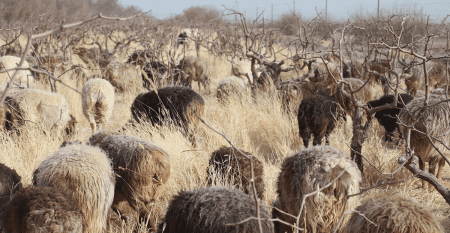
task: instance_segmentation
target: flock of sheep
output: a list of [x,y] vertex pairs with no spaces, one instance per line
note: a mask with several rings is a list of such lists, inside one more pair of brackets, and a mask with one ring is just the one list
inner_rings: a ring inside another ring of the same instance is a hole
[[[430,211],[416,201],[397,194],[374,196],[362,204],[357,195],[361,190],[362,176],[356,164],[343,152],[331,146],[322,144],[323,137],[329,145],[328,138],[340,118],[344,120],[356,110],[353,104],[331,80],[339,65],[330,58],[328,63],[316,61],[308,63],[309,72],[301,81],[293,80],[302,88],[292,89],[274,88],[284,95],[296,91],[298,102],[298,128],[305,148],[284,159],[277,182],[277,197],[270,210],[259,201],[264,198],[263,163],[255,156],[250,163],[251,154],[232,147],[222,147],[212,153],[207,170],[208,187],[181,192],[174,196],[159,226],[153,226],[148,220],[149,228],[163,232],[295,232],[294,225],[308,232],[331,232],[336,228],[341,232],[443,232],[442,227]],[[22,187],[19,174],[0,163],[0,197],[9,197],[0,199],[0,225],[2,232],[104,232],[107,228],[108,210],[123,213],[123,201],[138,214],[141,222],[147,222],[157,191],[170,179],[171,159],[168,153],[150,140],[103,129],[112,114],[117,86],[112,82],[99,78],[92,78],[84,84],[81,94],[83,113],[89,122],[93,134],[87,143],[66,142],[54,153],[48,156],[33,173],[33,186]],[[173,80],[179,84],[155,88],[163,83],[162,78],[168,72],[164,64],[145,60],[145,50],[131,54],[127,63],[143,66],[143,85],[151,91],[137,95],[131,106],[131,124],[135,125],[145,121],[154,124],[171,123],[181,128],[185,136],[196,146],[195,134],[205,110],[205,100],[191,87],[194,80],[207,90],[211,89],[207,63],[197,56],[186,56],[177,64]],[[2,127],[8,130],[31,127],[38,123],[43,130],[55,130],[63,139],[74,130],[77,120],[70,114],[70,107],[62,95],[31,88],[34,79],[29,71],[21,71],[13,89],[9,90],[5,111],[1,113]],[[443,101],[447,98],[437,89],[430,95],[429,108],[423,109],[424,97],[419,97],[420,70],[413,70],[406,85],[411,94],[399,94],[397,107],[377,112],[374,116],[386,130],[385,141],[392,141],[395,130],[404,136],[408,124],[413,122],[414,117],[419,117],[414,126],[420,131],[436,135],[436,140],[450,142],[445,136],[450,129],[450,103]],[[232,75],[219,80],[215,95],[222,104],[229,104],[228,98],[254,94],[263,90],[266,83],[271,87],[283,85],[278,74],[268,68],[262,71],[257,80],[253,80],[249,62],[242,61],[232,64]],[[445,162],[434,149],[432,144],[420,133],[412,131],[411,144],[420,160],[420,169],[427,161],[433,175],[439,162],[437,178],[442,180],[442,172]],[[395,95],[385,95],[376,99],[370,90],[377,82],[371,82],[364,87],[364,74],[357,75],[346,63],[345,80],[361,90],[357,95],[370,109],[394,102]],[[1,68],[13,68],[19,58],[11,56],[0,57]],[[233,187],[214,187],[217,179],[227,180]],[[4,84],[13,73],[2,73],[0,79]],[[260,222],[255,220],[258,202]],[[373,70],[377,66],[385,67],[373,61],[371,65]],[[313,147],[308,147],[313,136]],[[293,100],[286,97],[286,103]],[[180,34],[181,40],[187,36]],[[433,86],[439,87],[437,80]]]

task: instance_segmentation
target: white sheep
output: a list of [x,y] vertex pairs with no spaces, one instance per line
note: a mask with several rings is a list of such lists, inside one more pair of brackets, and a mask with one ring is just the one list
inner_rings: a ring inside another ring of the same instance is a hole
[[73,128],[77,122],[74,117],[70,113],[70,107],[65,97],[57,93],[53,93],[35,89],[25,89],[18,92],[13,98],[11,102],[11,118],[12,124],[16,127],[25,125],[26,127],[39,126],[43,127],[44,131],[56,129],[59,134],[66,130],[67,134]]
[[227,76],[219,81],[217,89],[216,96],[219,101],[224,101],[230,97],[231,96],[235,96],[239,98],[241,98],[246,92],[247,94],[247,87],[243,79],[240,78],[235,76]]
[[59,188],[66,191],[73,199],[80,209],[83,215],[83,226],[84,232],[97,233],[104,232],[106,228],[108,212],[113,202],[114,197],[115,179],[111,161],[100,148],[81,144],[73,144],[61,148],[53,154],[48,156],[39,166],[33,174],[33,184],[36,185]]
[[[253,78],[251,68],[251,63],[247,61],[239,61],[232,64],[232,75],[233,75],[242,79],[243,79],[246,84],[248,84],[248,78],[244,75],[247,73],[250,79],[250,82],[253,83]],[[257,72],[257,76],[259,77],[261,72]],[[259,66],[254,67],[257,69],[258,67]]]
[[[34,79],[29,70],[20,70],[17,75],[15,79],[14,84],[21,86],[27,86],[34,83]],[[13,56],[2,56],[4,57],[0,57],[0,70],[10,69],[13,68],[17,67],[20,62],[21,58]],[[0,73],[0,84],[2,84],[10,81],[15,71],[13,70],[14,71],[3,72],[5,73]],[[22,68],[28,68],[30,67],[28,62],[24,61]]]
[[98,129],[101,129],[104,124],[108,121],[111,116],[113,110],[114,102],[114,88],[107,80],[98,78],[94,78],[86,82],[83,87],[82,92],[82,101],[83,113],[88,119],[92,129],[93,133]]

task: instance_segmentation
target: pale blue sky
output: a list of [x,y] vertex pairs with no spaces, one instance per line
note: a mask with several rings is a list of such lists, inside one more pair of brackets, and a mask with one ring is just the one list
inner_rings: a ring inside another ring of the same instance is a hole
[[[293,7],[294,0],[257,0],[253,1],[235,0],[193,0],[189,1],[181,0],[118,0],[124,5],[134,5],[139,7],[145,11],[152,10],[152,14],[159,18],[170,17],[170,13],[174,14],[178,14],[191,6],[214,6],[220,10],[224,9],[221,5],[232,8],[238,9],[250,17],[255,17],[256,12],[260,13],[265,9],[265,18],[271,18],[271,5],[274,4],[274,19],[279,15]],[[423,12],[428,15],[433,19],[437,19],[441,20],[448,14],[450,14],[450,0],[398,0],[394,1],[380,0],[380,4],[381,8],[391,9],[415,6],[418,10],[423,6]],[[328,0],[328,15],[335,18],[342,19],[348,18],[350,14],[355,12],[359,9],[365,12],[376,12],[377,0]],[[326,0],[295,0],[295,10],[307,18],[315,16],[315,7],[317,6],[319,10],[324,10]]]

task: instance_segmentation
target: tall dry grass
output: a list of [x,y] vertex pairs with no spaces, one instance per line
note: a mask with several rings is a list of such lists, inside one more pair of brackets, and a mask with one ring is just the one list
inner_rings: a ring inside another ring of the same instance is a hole
[[[210,95],[203,91],[201,93],[205,101],[205,109],[204,120],[215,129],[223,133],[238,147],[259,157],[264,163],[264,179],[266,190],[264,204],[269,206],[276,198],[276,183],[282,160],[296,150],[302,149],[297,122],[297,106],[287,113],[282,111],[280,96],[260,93],[254,98],[248,95],[238,99],[233,97],[227,105],[216,101],[214,90]],[[156,201],[153,205],[154,211],[149,220],[158,223],[163,216],[172,196],[182,190],[192,190],[206,185],[206,173],[211,153],[222,146],[228,146],[226,140],[203,125],[199,126],[196,149],[184,136],[180,129],[169,124],[158,126],[145,123],[133,127],[125,124],[130,120],[130,106],[139,91],[116,95],[113,117],[106,126],[107,129],[118,130],[122,129],[125,134],[132,135],[151,140],[165,150],[171,157],[171,174],[169,180],[158,193]],[[46,134],[37,129],[22,133],[0,132],[0,162],[18,171],[25,186],[31,185],[33,171],[46,157],[57,150],[62,141],[53,135]],[[412,175],[403,168],[394,175],[382,175],[378,172],[390,173],[398,169],[397,158],[402,155],[402,146],[383,144],[384,129],[374,122],[362,151],[363,155],[376,169],[365,163],[365,171],[362,187],[369,187],[382,181],[386,182],[404,180]],[[447,218],[450,208],[436,191],[431,192],[420,189],[418,180],[413,178],[401,183],[379,187],[367,193],[382,192],[394,189],[406,196],[411,197],[432,208],[444,225],[449,225]],[[70,104],[72,113],[79,122],[77,133],[72,137],[85,143],[91,135],[90,127],[81,110],[81,95],[58,83],[58,92],[63,94]],[[217,58],[202,50],[199,56],[210,64],[209,74],[213,81],[211,87],[215,88],[219,80],[231,73],[231,65],[225,58]],[[340,122],[330,136],[330,144],[350,155],[350,147],[352,132],[351,117],[345,121]],[[145,224],[140,224],[135,221],[122,222],[117,220],[117,216],[112,218],[109,232],[132,232],[136,226],[139,232],[148,232]],[[63,79],[66,83],[80,90],[83,83],[67,74]],[[49,85],[42,80],[36,87],[49,91]],[[448,180],[450,176],[448,167],[446,167],[443,178]],[[194,90],[198,91],[198,86],[194,85]],[[228,185],[225,180],[222,185]],[[91,75],[95,72],[86,74]]]

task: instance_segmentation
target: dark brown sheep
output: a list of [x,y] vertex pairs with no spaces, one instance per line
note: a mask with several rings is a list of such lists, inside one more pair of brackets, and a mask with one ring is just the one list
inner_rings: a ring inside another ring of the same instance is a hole
[[[253,219],[240,224],[236,224],[250,217],[255,217],[255,202],[252,196],[244,193],[240,190],[214,187],[204,188],[192,191],[183,191],[176,195],[170,203],[167,212],[163,221],[159,226],[158,233],[177,233],[181,232],[190,233],[201,233],[205,232],[226,233],[251,233],[258,232],[258,222]],[[262,220],[262,232],[266,233],[270,233],[274,232],[273,223],[269,221]],[[270,219],[270,214],[264,207],[260,206],[260,215],[262,219]]]
[[165,121],[170,120],[175,124],[183,128],[185,133],[187,133],[192,138],[194,130],[199,122],[199,120],[196,114],[202,117],[204,112],[204,101],[202,97],[190,88],[175,86],[166,86],[168,87],[158,88],[157,93],[152,91],[138,95],[135,99],[131,107],[132,118],[138,123],[145,119],[149,120],[152,124],[161,124]]
[[[231,185],[235,185],[244,190],[245,193],[249,194],[253,194],[253,188],[250,181],[252,177],[250,159],[244,156],[247,155],[251,155],[250,153],[243,151],[243,155],[232,147],[221,147],[221,148],[213,152],[209,162],[209,167],[207,171],[208,177],[208,184],[212,186],[218,175],[223,180],[231,183]],[[253,157],[253,162],[254,180],[258,196],[261,200],[263,198],[265,190],[264,179],[263,181],[264,171],[263,163],[257,157]]]
[[0,209],[13,197],[16,192],[22,188],[21,178],[14,169],[12,169],[5,165],[1,163],[0,164]]
[[320,91],[315,93],[311,96],[301,101],[298,112],[298,122],[300,137],[302,138],[304,147],[308,147],[312,134],[314,136],[313,145],[321,145],[324,136],[328,145],[329,141],[328,139],[329,135],[336,126],[336,122],[338,118],[338,113],[337,106],[333,97],[324,92]]
[[[145,219],[152,214],[149,208],[153,202],[156,190],[169,179],[170,173],[170,157],[166,152],[151,141],[137,137],[125,135],[119,135],[116,133],[104,131],[99,131],[89,139],[90,145],[97,146],[104,150],[112,161],[114,172],[120,177],[115,186],[114,200],[112,206],[114,210],[120,212],[122,216],[127,212],[122,210],[120,203],[126,201],[133,210],[139,213],[140,219]],[[149,227],[154,228],[152,220]],[[128,209],[126,205],[123,208]]]
[[14,197],[5,207],[0,217],[0,225],[4,225],[4,231],[10,233],[39,233],[43,232],[64,233],[83,233],[83,214],[72,198],[61,189],[57,188],[40,186],[30,186],[20,190]]

